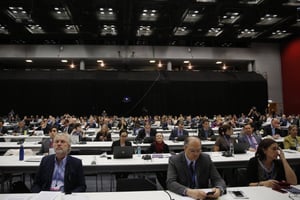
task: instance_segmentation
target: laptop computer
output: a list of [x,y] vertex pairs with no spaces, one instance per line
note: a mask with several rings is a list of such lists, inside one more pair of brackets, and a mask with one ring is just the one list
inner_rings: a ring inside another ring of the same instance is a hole
[[132,158],[133,156],[133,154],[134,150],[132,146],[122,146],[124,147],[119,146],[115,146],[113,149],[113,153],[114,159],[128,158]]
[[237,154],[241,154],[246,153],[249,146],[245,143],[234,143],[234,153]]

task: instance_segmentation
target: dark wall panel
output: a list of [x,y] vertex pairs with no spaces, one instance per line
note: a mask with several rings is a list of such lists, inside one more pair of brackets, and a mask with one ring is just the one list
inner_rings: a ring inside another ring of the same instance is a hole
[[190,114],[194,115],[198,114],[211,116],[214,114],[238,114],[242,112],[248,112],[251,106],[255,105],[258,109],[262,111],[266,108],[267,102],[267,83],[260,75],[253,73],[223,73],[187,72],[183,73],[179,72],[162,73],[154,72],[136,72],[132,73],[128,72],[128,79],[126,79],[126,73],[104,73],[96,72],[95,74],[78,72],[67,72],[64,77],[59,71],[57,77],[53,71],[51,74],[39,73],[29,73],[15,76],[0,74],[0,81],[1,85],[5,86],[3,90],[5,97],[2,104],[1,115],[6,115],[12,108],[17,113],[22,115],[39,114],[47,114],[60,115],[66,113],[78,115],[100,114],[102,110],[106,110],[109,115],[115,114],[127,116],[132,115],[151,114],[149,115],[160,114]]

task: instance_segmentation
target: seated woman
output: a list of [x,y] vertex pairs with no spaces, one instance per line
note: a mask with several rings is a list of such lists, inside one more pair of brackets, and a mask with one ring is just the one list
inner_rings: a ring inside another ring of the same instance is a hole
[[[249,161],[247,169],[247,173],[249,186],[258,186],[275,187],[279,182],[284,181],[290,184],[295,185],[297,184],[297,178],[294,172],[287,161],[282,150],[278,146],[275,140],[269,138],[262,140],[258,147],[256,154],[255,152],[255,157],[251,158]],[[278,158],[279,155],[279,160]]]
[[230,150],[230,146],[231,142],[233,144],[235,143],[235,139],[230,137],[233,134],[233,130],[231,126],[232,125],[227,124],[223,124],[223,125],[219,127],[219,136],[216,141],[213,147],[213,151],[228,151]]
[[283,141],[284,147],[284,149],[290,149],[297,150],[297,147],[300,147],[300,137],[296,135],[298,135],[298,127],[295,125],[290,125],[288,129],[288,136],[284,137],[284,143]]
[[[150,153],[169,153],[169,149],[168,145],[164,143],[164,138],[162,133],[156,133],[155,140],[151,145],[148,150],[147,152]],[[157,180],[158,180],[160,184],[163,188],[165,191],[167,188],[166,183],[167,173],[166,171],[162,171],[160,172],[156,172]]]
[[94,140],[95,141],[112,141],[111,134],[107,124],[103,124],[101,127],[101,129],[97,134]]
[[[128,133],[126,129],[121,129],[119,133],[120,138],[119,140],[113,141],[112,146],[112,154],[114,150],[114,147],[119,146],[132,146],[131,142],[129,141],[127,141]],[[120,172],[118,173],[116,173],[116,179],[125,178],[127,178],[129,174],[130,173]]]

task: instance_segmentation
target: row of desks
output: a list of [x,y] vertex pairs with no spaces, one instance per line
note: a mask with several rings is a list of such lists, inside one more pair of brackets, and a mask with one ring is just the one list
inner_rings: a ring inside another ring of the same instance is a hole
[[[43,192],[36,194],[0,194],[0,199],[3,200],[13,200],[11,199],[24,200],[32,199],[39,200],[49,199],[56,200],[96,200],[100,199],[105,200],[115,200],[124,199],[138,200],[142,199],[147,200],[157,199],[188,200],[192,200],[192,198],[182,196],[169,191],[159,190],[161,191],[144,191],[122,192],[112,192],[78,193],[74,193],[70,195],[65,195],[61,193],[51,192]],[[231,200],[238,199],[233,196],[231,191],[242,191],[247,199],[252,200],[264,200],[268,199],[277,200],[284,200],[297,199],[300,197],[287,193],[280,193],[267,187],[229,187],[226,194],[218,198],[220,200]],[[204,189],[205,192],[209,191],[209,189]],[[300,189],[299,185],[296,186],[296,188]]]
[[[85,151],[91,153],[98,153],[107,151],[111,151],[112,141],[105,141],[101,142],[86,142],[86,144],[72,144],[72,150],[79,151],[80,151],[83,155]],[[167,140],[163,141],[169,146],[170,151],[175,151],[182,150],[183,148],[183,141],[176,141]],[[0,151],[4,152],[5,151],[9,149],[17,149],[21,146],[16,142],[2,142],[0,147]],[[32,149],[33,151],[37,151],[41,148],[41,144],[37,142],[24,142],[23,145],[25,149]],[[132,146],[136,148],[139,144],[142,148],[142,150],[146,150],[150,147],[149,143],[136,144],[132,141]],[[212,147],[213,146],[215,142],[213,141],[202,141],[202,146],[208,147]]]
[[[82,160],[83,164],[84,170],[88,172],[101,173],[128,172],[148,172],[163,171],[167,170],[168,160],[171,155],[169,154],[159,154],[163,156],[159,157],[155,154],[152,154],[152,160],[146,160],[142,159],[142,156],[135,155],[130,159],[114,159],[112,155],[73,155]],[[19,172],[35,172],[39,165],[39,161],[41,160],[42,156],[27,156],[24,161],[19,161],[18,156],[0,156],[0,173]],[[217,168],[240,168],[247,167],[248,162],[250,158],[254,156],[254,152],[248,152],[244,154],[236,154],[232,157],[226,157],[222,156],[222,152],[204,152],[210,155],[212,160]],[[300,165],[300,152],[292,150],[284,150],[286,158],[291,165]]]
[[[96,192],[74,193],[69,195],[65,195],[61,193],[53,192],[43,192],[36,194],[0,194],[0,199],[5,200],[10,200],[14,199],[23,200],[33,199],[38,200],[50,199],[55,200],[88,200],[96,200],[100,199],[107,200],[132,199],[142,199],[146,200],[159,199],[165,199],[180,200],[184,199],[189,200],[193,199],[189,197],[184,197],[169,191],[157,190],[159,191],[144,191],[122,192]],[[242,191],[246,197],[243,199],[256,200],[263,200],[267,199],[278,200],[284,200],[297,199],[300,197],[286,193],[280,193],[267,187],[229,187],[226,194],[218,198],[220,200],[232,200],[237,199],[232,195],[232,191]],[[204,189],[205,192],[209,191],[209,189]],[[299,185],[296,186],[296,188],[300,189]]]

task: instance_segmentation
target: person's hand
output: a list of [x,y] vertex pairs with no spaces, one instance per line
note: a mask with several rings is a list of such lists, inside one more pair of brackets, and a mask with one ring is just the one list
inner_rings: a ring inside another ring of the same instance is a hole
[[280,135],[278,134],[276,134],[272,137],[275,139],[279,139],[280,137]]
[[281,160],[285,160],[285,156],[283,150],[280,148],[279,147],[278,154]]
[[187,189],[186,194],[188,196],[198,200],[203,200],[205,199],[207,195],[206,194],[203,190],[199,189]]
[[248,149],[250,152],[256,152],[256,149],[251,147]]
[[221,189],[219,188],[213,188],[211,192],[213,192],[213,194],[211,194],[207,195],[207,198],[211,198],[215,199],[219,197],[220,195],[221,197]]
[[272,188],[279,184],[279,181],[271,179],[266,181],[260,182],[261,187],[262,186],[264,186]]

